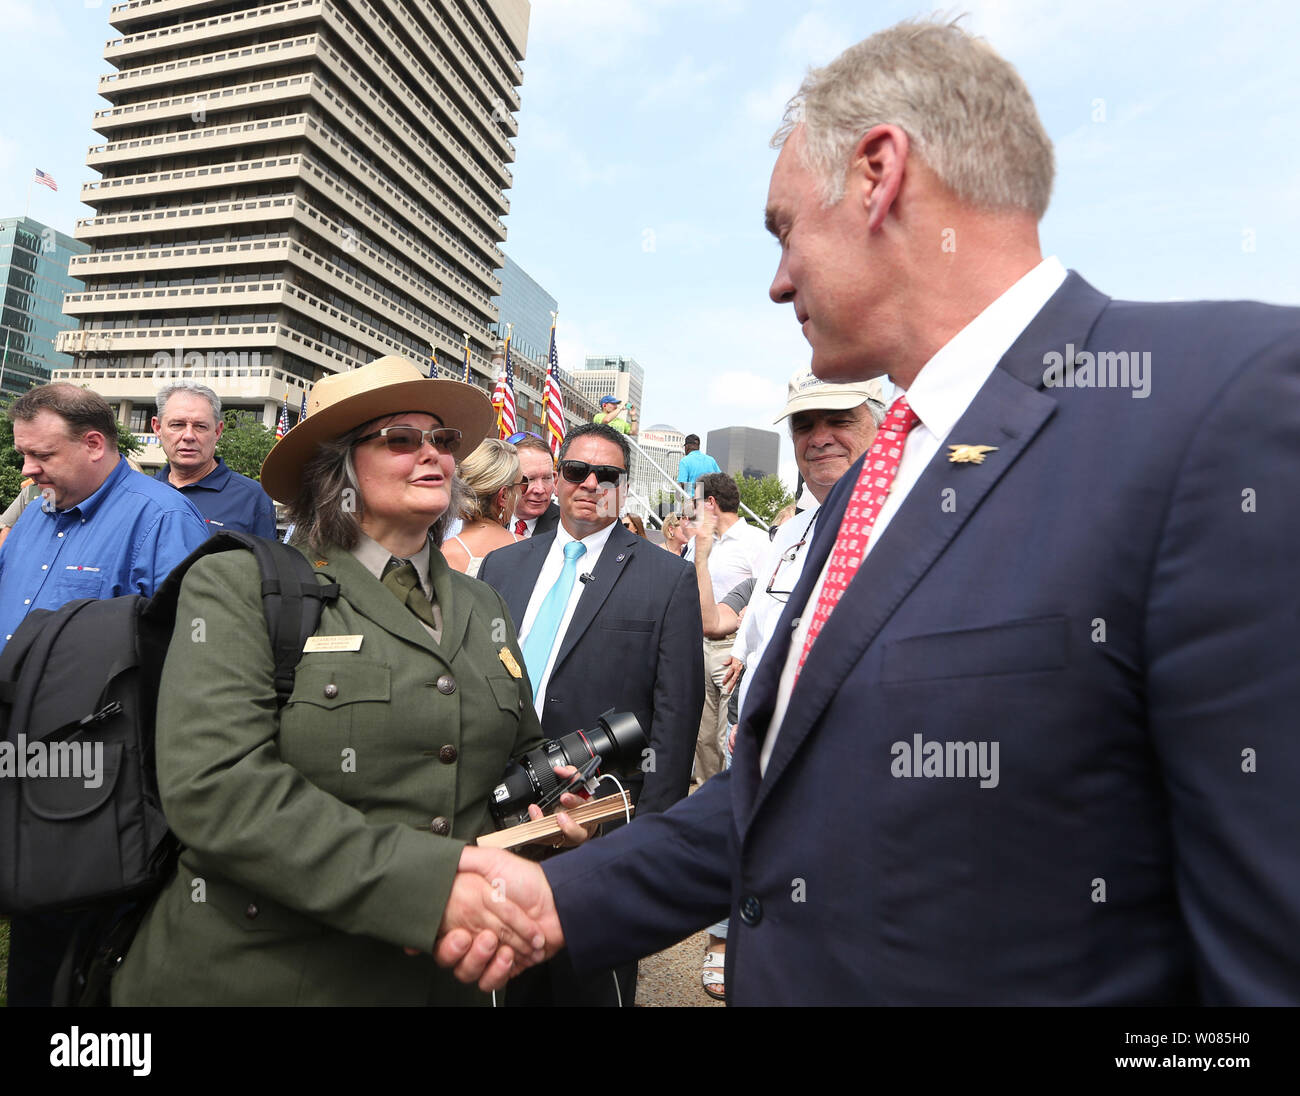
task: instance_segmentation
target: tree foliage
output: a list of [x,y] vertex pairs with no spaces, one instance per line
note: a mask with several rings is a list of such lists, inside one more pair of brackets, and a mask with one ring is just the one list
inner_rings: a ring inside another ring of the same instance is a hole
[[247,410],[230,409],[223,412],[224,430],[217,444],[216,452],[231,470],[255,480],[259,480],[261,465],[276,441],[274,432],[262,424],[255,413]]
[[[741,475],[737,480],[741,503],[763,519],[764,527],[770,526],[781,509],[792,502],[794,498],[776,474],[770,474],[761,478]],[[753,525],[753,520],[741,508],[741,515]]]

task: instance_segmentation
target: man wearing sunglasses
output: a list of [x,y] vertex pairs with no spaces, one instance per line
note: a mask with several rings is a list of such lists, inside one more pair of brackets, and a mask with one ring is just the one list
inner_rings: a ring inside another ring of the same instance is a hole
[[[640,815],[666,810],[687,793],[704,688],[700,607],[692,570],[685,562],[625,528],[617,521],[626,493],[629,444],[622,434],[602,424],[585,424],[570,431],[559,453],[557,487],[561,521],[555,530],[489,553],[478,576],[501,592],[516,625],[544,734],[556,738],[590,726],[608,709],[634,712],[646,732],[649,747],[637,771],[630,767],[627,785]],[[636,964],[578,978],[564,955],[511,984],[509,1005],[632,1005],[635,987]]]

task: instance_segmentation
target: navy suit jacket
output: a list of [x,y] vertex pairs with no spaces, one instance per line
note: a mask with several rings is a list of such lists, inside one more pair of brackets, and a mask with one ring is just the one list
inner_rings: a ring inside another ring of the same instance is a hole
[[532,535],[530,539],[540,537],[555,530],[559,522],[559,507],[553,500],[538,518],[534,526]]
[[[996,445],[982,464],[949,462],[942,446],[881,535],[809,654],[764,776],[758,765],[793,627],[832,547],[859,465],[830,494],[808,561],[753,684],[733,768],[673,810],[544,865],[576,964],[612,963],[663,948],[731,910],[726,976],[729,1003],[1117,1004],[1300,1003],[1300,733],[1296,640],[1300,625],[1300,311],[1247,303],[1145,304],[1111,301],[1072,273],[993,371],[945,443]],[[1151,353],[1148,397],[1125,388],[1045,387],[1045,366],[1070,351]],[[921,741],[998,744],[998,781],[901,773],[899,746]]]
[[[693,568],[680,559],[616,524],[582,593],[561,645],[540,709],[543,732],[552,739],[589,727],[608,709],[634,712],[644,728],[654,762],[652,771],[638,772],[639,756],[626,768],[639,815],[664,810],[687,795],[704,692],[701,610]],[[521,627],[532,593],[555,535],[554,531],[490,552],[481,567],[479,578],[495,587],[506,602],[517,630]]]

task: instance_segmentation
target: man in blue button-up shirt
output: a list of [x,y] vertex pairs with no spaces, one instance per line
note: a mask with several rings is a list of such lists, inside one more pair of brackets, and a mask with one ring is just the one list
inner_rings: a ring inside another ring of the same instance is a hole
[[268,538],[276,536],[274,503],[257,482],[231,470],[214,451],[224,428],[220,399],[211,388],[191,382],[180,382],[162,389],[157,396],[158,415],[151,422],[169,462],[155,476],[185,494],[204,517],[212,531],[237,530]]
[[[56,609],[71,600],[134,594],[151,595],[171,569],[207,538],[207,527],[199,513],[183,495],[149,477],[135,473],[117,453],[117,427],[111,408],[99,395],[71,384],[57,383],[30,390],[10,407],[15,447],[23,457],[23,472],[41,488],[42,500],[26,507],[0,551],[0,650],[6,644],[31,609]],[[57,914],[13,919],[9,975],[10,1005],[49,1004],[54,975],[79,915]]]

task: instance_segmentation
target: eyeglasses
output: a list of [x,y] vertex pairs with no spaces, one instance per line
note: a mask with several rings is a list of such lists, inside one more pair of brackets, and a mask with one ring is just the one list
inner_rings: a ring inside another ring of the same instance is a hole
[[540,441],[543,440],[540,435],[532,431],[521,431],[513,434],[504,440],[509,444],[516,444],[526,437],[530,437]]
[[793,592],[793,589],[783,590],[774,589],[775,582],[783,564],[794,562],[812,535],[816,522],[816,516],[814,516],[802,538],[779,557],[775,568],[765,590],[767,594],[782,604],[786,603]]
[[384,428],[356,439],[354,446],[376,438],[384,438],[390,453],[404,455],[414,453],[421,449],[427,440],[439,453],[454,454],[460,447],[462,435],[460,430],[442,427],[425,430],[404,426],[394,426]]
[[606,490],[616,487],[627,475],[626,469],[615,466],[590,464],[584,461],[572,460],[560,461],[559,470],[564,480],[572,484],[582,485],[593,473],[596,477],[599,489]]

